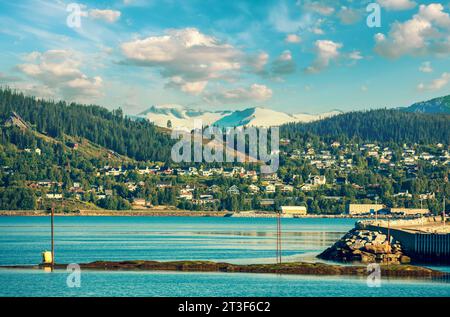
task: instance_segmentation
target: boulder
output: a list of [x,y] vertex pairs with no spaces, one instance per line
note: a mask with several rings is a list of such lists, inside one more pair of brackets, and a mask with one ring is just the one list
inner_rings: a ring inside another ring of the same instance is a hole
[[319,258],[343,262],[351,262],[356,261],[366,263],[372,263],[376,262],[397,264],[402,263],[409,263],[410,259],[403,254],[401,244],[390,237],[389,240],[386,235],[380,232],[365,230],[353,229],[346,234],[332,246],[319,255]]
[[405,255],[401,255],[399,258],[400,263],[405,264],[409,263],[411,262],[411,258]]
[[372,240],[376,243],[382,243],[386,241],[387,240],[387,236],[383,234],[380,234],[376,235],[374,240]]
[[366,263],[372,263],[376,262],[376,255],[368,252],[361,252],[361,262]]
[[389,244],[387,243],[381,243],[383,244],[377,243],[367,243],[365,246],[365,250],[368,252],[376,254],[386,254],[391,253],[391,248]]

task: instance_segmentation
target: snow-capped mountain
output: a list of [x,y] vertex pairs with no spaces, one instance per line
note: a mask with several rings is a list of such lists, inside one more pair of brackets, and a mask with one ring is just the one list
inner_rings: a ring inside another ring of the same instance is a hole
[[145,118],[159,126],[167,128],[169,120],[173,129],[188,130],[194,129],[194,120],[200,120],[204,126],[234,127],[247,126],[255,126],[262,127],[277,126],[288,123],[295,122],[311,122],[340,114],[340,111],[335,111],[319,114],[289,114],[261,107],[248,108],[244,110],[230,111],[231,110],[221,111],[210,111],[189,109],[179,105],[163,105],[159,106],[153,106],[149,109],[137,115],[138,118]]

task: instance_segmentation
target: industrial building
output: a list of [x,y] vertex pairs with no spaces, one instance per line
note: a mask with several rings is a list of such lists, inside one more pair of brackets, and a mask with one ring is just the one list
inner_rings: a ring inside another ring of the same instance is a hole
[[369,214],[377,212],[377,213],[383,211],[385,207],[381,204],[349,204],[347,208],[347,213],[350,215],[356,215]]
[[410,216],[417,215],[426,215],[430,214],[430,210],[429,209],[411,208],[390,208],[390,213],[394,215],[412,215]]
[[307,208],[304,206],[281,206],[281,210],[282,214],[297,215],[306,215],[307,213]]

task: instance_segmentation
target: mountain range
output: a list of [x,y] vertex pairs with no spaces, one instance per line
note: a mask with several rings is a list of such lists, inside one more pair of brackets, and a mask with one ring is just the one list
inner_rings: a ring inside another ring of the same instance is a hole
[[[169,105],[156,105],[138,114],[135,118],[141,118],[146,119],[158,126],[167,128],[169,121],[172,128],[180,130],[191,131],[194,127],[194,121],[199,120],[203,126],[233,127],[248,126],[266,127],[273,126],[280,126],[289,123],[309,123],[333,117],[344,113],[338,110],[317,114],[310,114],[304,113],[292,114],[261,107],[253,107],[242,110],[222,110],[214,111],[190,109],[179,105],[167,104]],[[418,102],[408,107],[399,108],[397,109],[406,112],[437,114],[450,114],[450,95],[436,98],[426,101]]]
[[169,120],[172,127],[181,130],[186,130],[191,131],[194,127],[194,120],[199,120],[203,126],[233,127],[248,126],[252,126],[265,127],[282,125],[287,123],[298,122],[306,123],[316,121],[343,113],[337,110],[319,114],[307,114],[303,113],[297,114],[290,114],[261,107],[256,107],[233,111],[230,110],[216,111],[196,110],[177,105],[163,105],[161,106],[153,106],[147,110],[138,114],[136,118],[144,118],[161,127],[167,127]]
[[[193,124],[194,119],[202,119],[204,125],[213,124],[224,126],[255,125],[279,125],[286,121],[291,123],[280,126],[280,137],[292,140],[291,144],[313,137],[323,138],[329,142],[338,140],[345,142],[355,139],[359,142],[371,141],[378,142],[417,143],[441,143],[448,144],[450,139],[450,114],[427,112],[446,111],[446,107],[436,110],[436,105],[444,106],[450,97],[437,98],[421,104],[420,113],[410,107],[399,109],[383,109],[342,113],[336,112],[317,115],[309,115],[303,114],[291,115],[263,108],[250,108],[240,111],[210,111],[188,110],[179,106],[153,107],[139,116],[150,119],[163,127],[156,126],[148,120],[134,120],[125,115],[121,109],[110,111],[100,106],[69,103],[62,101],[45,100],[27,96],[18,91],[0,88],[0,144],[9,149],[12,144],[16,149],[35,148],[37,143],[42,150],[45,143],[62,153],[72,153],[71,148],[76,142],[79,146],[79,153],[85,152],[87,157],[97,160],[112,156],[125,161],[124,157],[137,161],[152,161],[169,162],[171,149],[175,141],[170,136],[170,129],[166,128],[168,119],[172,121],[172,128],[179,128],[183,125]],[[0,155],[4,152],[0,146]],[[62,165],[64,160],[57,163]]]

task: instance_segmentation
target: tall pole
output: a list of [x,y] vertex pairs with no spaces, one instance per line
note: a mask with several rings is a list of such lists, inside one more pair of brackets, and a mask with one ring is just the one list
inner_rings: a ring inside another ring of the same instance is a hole
[[387,217],[388,227],[388,235],[387,239],[388,237],[388,242],[389,246],[391,245],[390,230],[390,216]]
[[52,265],[52,270],[54,266],[54,203],[52,204],[51,213],[51,247]]
[[277,260],[277,264],[281,264],[282,262],[282,253],[281,234],[281,212],[280,210],[277,214],[277,234],[276,232],[277,239],[276,252]]
[[444,192],[443,201],[443,224],[445,227],[446,223],[446,205],[445,207],[446,201],[445,194]]
[[448,181],[448,174],[444,177],[443,192],[443,223],[444,227],[446,224],[446,205],[445,207],[446,199],[445,195],[446,193],[446,185]]
[[277,216],[276,223],[277,221],[276,236],[276,262],[278,265],[279,261],[279,241],[278,243],[279,237],[279,229],[278,231],[279,227],[279,214],[278,212],[276,218]]
[[281,213],[280,211],[279,220],[279,251],[280,249],[279,258],[279,262],[281,265],[282,261],[282,243],[281,226]]
[[[376,205],[375,207],[375,218],[377,226],[378,226],[378,210]],[[378,202],[378,196],[376,196],[375,199],[375,203],[377,206]]]

